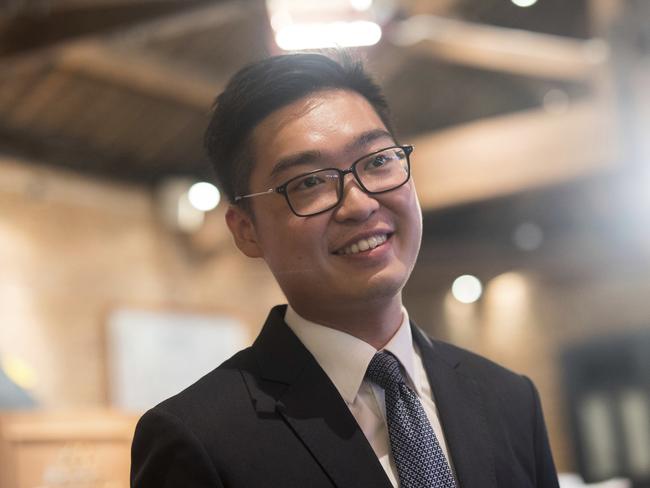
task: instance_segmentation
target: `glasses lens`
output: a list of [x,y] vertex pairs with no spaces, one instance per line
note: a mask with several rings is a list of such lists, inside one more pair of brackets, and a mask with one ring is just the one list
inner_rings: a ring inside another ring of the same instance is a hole
[[286,194],[292,208],[296,214],[305,216],[321,212],[336,205],[339,198],[338,194],[339,188],[339,175],[336,171],[328,170],[322,170],[295,178],[289,182],[286,187]]
[[370,155],[357,162],[356,167],[356,172],[363,186],[370,192],[381,192],[390,190],[398,187],[406,182],[409,177],[409,170],[408,157],[405,151],[399,147],[392,147]]

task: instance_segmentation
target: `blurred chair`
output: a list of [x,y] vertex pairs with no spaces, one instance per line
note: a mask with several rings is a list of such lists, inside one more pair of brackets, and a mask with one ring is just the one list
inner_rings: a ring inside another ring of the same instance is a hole
[[631,479],[634,488],[650,487],[650,329],[646,329],[601,337],[568,347],[563,353],[562,364],[570,422],[579,472],[587,482],[596,482],[618,477]]

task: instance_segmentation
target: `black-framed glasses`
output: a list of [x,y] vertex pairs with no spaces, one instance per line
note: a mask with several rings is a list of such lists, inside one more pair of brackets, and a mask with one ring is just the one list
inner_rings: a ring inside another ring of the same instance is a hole
[[234,198],[235,203],[244,199],[274,193],[283,194],[290,208],[295,215],[303,217],[316,215],[327,211],[339,205],[343,196],[345,174],[352,173],[360,188],[367,194],[380,194],[394,190],[407,183],[410,177],[410,162],[409,157],[414,148],[410,145],[396,145],[373,152],[354,161],[348,169],[328,168],[316,170],[296,176],[274,188],[261,192],[238,196]]

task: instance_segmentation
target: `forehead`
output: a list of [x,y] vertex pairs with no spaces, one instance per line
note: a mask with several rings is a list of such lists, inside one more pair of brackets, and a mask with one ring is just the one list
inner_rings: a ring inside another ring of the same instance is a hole
[[251,135],[252,149],[256,163],[252,174],[268,174],[277,161],[287,156],[305,151],[319,151],[325,156],[340,156],[339,152],[359,135],[374,130],[387,129],[372,106],[363,96],[353,91],[343,90],[323,90],[308,95],[271,113],[256,126]]

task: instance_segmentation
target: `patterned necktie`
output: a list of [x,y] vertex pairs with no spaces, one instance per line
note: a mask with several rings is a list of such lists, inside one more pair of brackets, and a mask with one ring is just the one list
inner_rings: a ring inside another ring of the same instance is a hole
[[391,448],[398,473],[401,488],[456,488],[456,483],[448,463],[418,397],[404,381],[398,360],[391,353],[379,352],[371,360],[365,377],[384,389],[387,419]]

